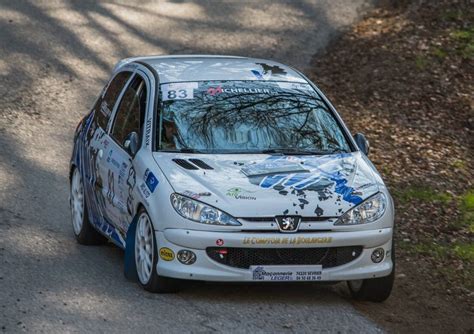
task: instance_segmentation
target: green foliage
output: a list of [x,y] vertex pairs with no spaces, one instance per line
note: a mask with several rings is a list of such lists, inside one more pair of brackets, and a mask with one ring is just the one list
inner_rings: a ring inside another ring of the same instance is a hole
[[438,244],[433,242],[419,242],[421,243],[414,244],[412,248],[412,251],[416,252],[421,254],[428,255],[437,259],[445,259],[449,253],[447,247]]
[[457,159],[453,161],[451,165],[452,165],[452,167],[459,169],[466,169],[466,163],[465,161],[460,159]]
[[447,10],[442,13],[441,18],[444,20],[454,21],[462,18],[463,16],[463,12],[459,10]]
[[445,50],[438,48],[434,48],[432,52],[433,55],[438,58],[442,60],[448,56],[448,54]]
[[460,209],[461,211],[461,222],[460,222],[462,226],[466,226],[471,233],[474,233],[474,190],[471,190],[462,196],[461,201]]
[[460,45],[457,49],[458,53],[465,59],[474,59],[474,28],[469,28],[471,29],[466,29],[454,31],[451,35]]
[[418,69],[421,70],[425,70],[428,65],[428,60],[422,55],[418,55],[415,60],[415,64]]
[[442,245],[435,242],[429,241],[421,241],[417,243],[403,242],[398,243],[401,248],[406,250],[411,253],[426,255],[438,260],[442,261],[446,260],[450,257],[455,257],[459,259],[469,263],[474,261],[474,243],[458,243]]
[[419,200],[427,202],[435,202],[448,203],[452,200],[452,196],[448,193],[440,192],[425,186],[426,187],[410,187],[405,189],[401,191],[395,191],[394,195],[397,199],[403,203],[407,203],[413,200]]
[[474,37],[474,28],[470,28],[472,29],[460,30],[458,30],[453,32],[452,35],[455,39],[462,40],[472,41],[472,40]]
[[465,244],[458,244],[454,247],[453,251],[456,256],[461,259],[468,262],[474,262],[474,243],[467,243]]
[[472,190],[463,195],[462,203],[462,207],[464,210],[474,212],[474,190]]

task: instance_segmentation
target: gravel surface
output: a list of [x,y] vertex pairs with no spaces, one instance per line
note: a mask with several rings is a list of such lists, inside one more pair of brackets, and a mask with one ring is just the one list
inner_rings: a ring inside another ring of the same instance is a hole
[[145,292],[136,284],[126,281],[123,275],[123,252],[113,246],[87,247],[78,245],[74,240],[69,212],[67,170],[74,128],[79,120],[88,110],[118,59],[132,55],[202,53],[236,54],[275,59],[305,69],[312,55],[322,49],[336,33],[356,20],[371,5],[369,0],[286,1],[236,2],[191,1],[151,2],[139,6],[125,0],[117,3],[84,1],[4,1],[0,6],[0,332],[152,332],[161,331],[186,333],[191,332],[381,332],[380,328],[360,314],[330,286],[308,285],[268,285],[260,286],[194,283],[180,293],[173,295],[156,295]]
[[370,157],[386,182],[395,201],[395,239],[397,263],[395,286],[391,298],[382,304],[356,303],[356,307],[394,333],[474,333],[474,168],[474,50],[474,7],[472,1],[432,0],[399,1],[397,6],[380,6],[368,14],[328,48],[328,52],[315,58],[311,77],[327,92],[352,131],[365,133],[371,145]]

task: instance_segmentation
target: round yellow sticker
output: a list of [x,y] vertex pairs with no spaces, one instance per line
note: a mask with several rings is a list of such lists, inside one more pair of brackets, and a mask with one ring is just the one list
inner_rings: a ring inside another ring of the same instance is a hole
[[166,261],[171,261],[174,259],[175,255],[173,251],[171,249],[164,247],[165,248],[161,248],[159,252],[160,258]]

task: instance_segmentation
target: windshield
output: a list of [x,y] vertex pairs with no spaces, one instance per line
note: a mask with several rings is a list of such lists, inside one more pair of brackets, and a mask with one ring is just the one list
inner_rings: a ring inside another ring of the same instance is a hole
[[310,85],[300,83],[257,81],[206,81],[198,82],[166,83],[161,85],[162,104],[159,123],[157,121],[158,148],[162,151],[180,151],[206,153],[294,153],[323,154],[351,151],[340,127],[325,104]]

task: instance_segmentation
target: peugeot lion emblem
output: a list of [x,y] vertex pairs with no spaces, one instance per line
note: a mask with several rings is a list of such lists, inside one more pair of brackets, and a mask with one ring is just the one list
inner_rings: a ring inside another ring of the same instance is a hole
[[301,219],[301,217],[299,216],[276,216],[275,219],[278,225],[281,232],[295,232],[298,230]]

